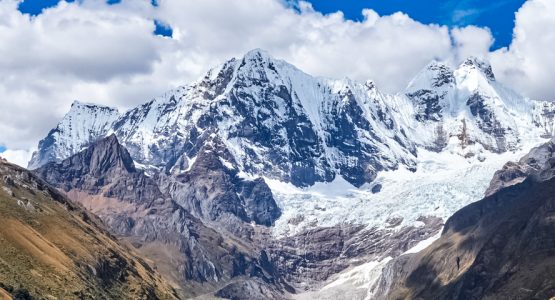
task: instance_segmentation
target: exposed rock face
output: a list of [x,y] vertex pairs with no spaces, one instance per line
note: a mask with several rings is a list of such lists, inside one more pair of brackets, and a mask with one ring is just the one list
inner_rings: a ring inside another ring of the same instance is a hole
[[478,70],[483,74],[484,74],[489,81],[495,81],[495,76],[492,69],[491,65],[487,62],[483,60],[479,59],[475,57],[470,57],[464,61],[461,66],[465,68]]
[[76,205],[49,185],[28,171],[0,160],[0,217],[2,221],[0,234],[0,290],[8,292],[16,299],[38,299],[42,297],[66,299],[177,299],[177,294],[169,284],[158,273],[126,247],[118,243],[103,227],[97,218],[83,210],[81,206]]
[[544,178],[549,178],[553,176],[551,168],[555,154],[555,142],[553,139],[548,142],[538,147],[534,148],[517,162],[509,162],[504,166],[502,170],[497,171],[494,176],[486,193],[486,196],[491,195],[503,188],[509,186],[522,182],[528,177],[532,175],[541,179]]
[[350,266],[359,264],[364,261],[380,260],[387,257],[396,257],[412,247],[419,241],[433,236],[442,226],[442,219],[421,217],[424,227],[404,227],[400,230],[395,230],[372,228],[368,229],[363,226],[346,225],[308,230],[300,234],[275,241],[269,248],[268,253],[271,261],[275,261],[277,275],[301,291],[312,289],[336,274]]
[[262,179],[247,180],[238,176],[238,170],[234,167],[236,164],[232,156],[227,150],[219,139],[215,138],[208,143],[198,152],[194,162],[188,171],[175,176],[167,176],[161,175],[159,181],[163,190],[167,191],[176,202],[188,211],[199,218],[211,221],[226,219],[226,215],[230,215],[247,223],[252,222],[270,227],[281,214],[269,188]]
[[[509,179],[507,183],[514,183],[505,186],[494,181],[490,195],[483,199],[460,210],[447,221],[441,238],[421,253],[401,258],[389,264],[379,284],[374,289],[376,297],[391,299],[547,299],[555,293],[555,262],[553,254],[555,250],[555,240],[551,237],[555,227],[553,216],[555,181],[552,162],[553,141],[533,150],[522,162],[524,171],[515,172],[516,167],[513,163],[497,174],[496,180]],[[512,182],[522,174],[527,174],[525,179],[517,183]]]
[[416,114],[415,119],[421,122],[430,121],[440,121],[444,116],[444,106],[445,108],[449,89],[453,89],[456,83],[456,79],[451,69],[446,65],[436,62],[431,62],[411,83],[407,91],[408,98],[414,103]]

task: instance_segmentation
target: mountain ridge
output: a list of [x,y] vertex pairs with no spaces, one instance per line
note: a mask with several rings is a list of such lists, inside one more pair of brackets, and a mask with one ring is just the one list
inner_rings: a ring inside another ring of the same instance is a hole
[[[438,62],[429,63],[409,84],[405,94],[391,95],[382,94],[371,82],[361,84],[348,79],[338,80],[312,77],[284,61],[272,58],[267,52],[256,48],[240,59],[232,59],[210,71],[191,85],[178,88],[122,114],[114,110],[91,125],[78,124],[74,115],[81,116],[88,110],[69,112],[57,128],[41,141],[28,166],[33,169],[49,161],[58,161],[73,154],[93,141],[114,132],[130,152],[135,162],[153,172],[170,172],[194,159],[196,149],[215,135],[219,136],[233,156],[240,171],[255,176],[261,175],[292,183],[297,186],[310,186],[317,182],[330,182],[339,175],[357,187],[373,181],[379,171],[396,170],[401,165],[413,170],[416,164],[418,147],[434,151],[454,150],[455,146],[462,144],[461,155],[478,155],[485,151],[499,153],[516,149],[531,131],[553,132],[553,105],[526,100],[496,83],[490,64],[471,57],[454,70]],[[80,132],[90,132],[88,136],[63,135],[65,127],[78,127]],[[95,110],[104,111],[108,108],[98,106]],[[467,136],[459,142],[463,130]],[[531,127],[532,119],[539,120]]]

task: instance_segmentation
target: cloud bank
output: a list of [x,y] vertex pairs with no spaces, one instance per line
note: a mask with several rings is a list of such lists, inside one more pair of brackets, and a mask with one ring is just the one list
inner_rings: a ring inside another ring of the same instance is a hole
[[[555,87],[549,83],[555,76],[555,19],[555,2],[548,0],[529,0],[516,15],[515,37],[510,47],[489,53],[493,38],[488,29],[473,26],[451,29],[445,26],[422,24],[401,13],[382,17],[370,9],[363,11],[364,18],[360,23],[345,19],[341,13],[321,14],[306,3],[300,2],[295,9],[279,0],[158,0],[158,7],[153,7],[150,0],[125,0],[115,5],[108,5],[102,0],[87,0],[71,3],[62,2],[33,18],[17,11],[18,0],[2,0],[0,4],[0,117],[0,143],[12,150],[30,150],[48,132],[68,109],[71,102],[77,99],[125,109],[145,101],[172,88],[195,80],[210,68],[232,57],[238,57],[253,48],[264,48],[277,57],[287,60],[310,74],[335,78],[348,77],[358,80],[373,79],[381,89],[390,92],[401,91],[412,77],[433,58],[454,64],[471,55],[490,58],[499,79],[524,94],[534,98],[553,99]],[[154,19],[173,29],[173,38],[154,35]]]

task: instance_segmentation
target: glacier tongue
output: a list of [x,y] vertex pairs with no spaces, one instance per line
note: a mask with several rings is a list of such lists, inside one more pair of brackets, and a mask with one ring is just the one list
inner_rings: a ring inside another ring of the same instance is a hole
[[[273,229],[276,236],[290,236],[315,227],[327,227],[339,224],[364,224],[370,227],[401,229],[406,226],[420,226],[419,217],[432,216],[446,219],[459,209],[482,198],[494,173],[508,161],[516,161],[529,150],[524,150],[499,154],[487,153],[480,162],[477,158],[467,159],[454,152],[446,151],[438,153],[420,150],[416,173],[403,168],[380,173],[373,183],[357,188],[339,178],[330,183],[319,183],[307,188],[297,188],[287,183],[266,179],[283,213]],[[538,144],[532,143],[522,148],[529,149]]]

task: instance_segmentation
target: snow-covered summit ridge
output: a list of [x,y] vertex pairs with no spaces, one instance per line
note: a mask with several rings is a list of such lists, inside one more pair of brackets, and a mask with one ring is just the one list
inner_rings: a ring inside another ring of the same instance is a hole
[[361,83],[348,79],[337,80],[310,76],[287,62],[272,57],[265,51],[256,48],[240,58],[234,58],[211,70],[198,80],[186,86],[180,87],[120,115],[114,110],[81,104],[78,115],[73,109],[41,143],[30,164],[34,166],[68,157],[100,136],[113,132],[129,151],[136,162],[152,170],[173,173],[185,172],[201,147],[215,137],[220,138],[233,157],[237,170],[249,176],[261,176],[292,183],[297,186],[310,186],[317,182],[329,182],[340,176],[355,187],[373,181],[379,172],[403,167],[414,170],[418,158],[418,149],[459,151],[464,156],[475,156],[485,152],[501,153],[519,148],[522,140],[553,131],[552,106],[542,104],[523,98],[496,82],[490,65],[476,58],[469,58],[454,70],[439,62],[431,62],[413,79],[404,94],[388,95],[380,92],[371,81]]
[[[521,149],[523,140],[533,139],[541,135],[540,131],[552,132],[552,128],[546,129],[553,117],[549,115],[551,105],[525,98],[495,80],[495,76],[489,63],[471,56],[454,69],[440,62],[433,62],[426,66],[409,84],[405,92],[406,97],[410,100],[415,108],[415,118],[418,122],[409,127],[421,138],[415,142],[425,148],[436,151],[453,147],[458,144],[462,155],[476,155],[485,151],[499,153]],[[540,106],[544,108],[540,114],[538,110]],[[544,120],[536,122],[537,118]]]
[[334,80],[312,77],[284,61],[271,58],[265,51],[253,50],[240,59],[232,59],[212,70],[196,82],[127,112],[114,125],[114,131],[139,163],[174,172],[179,172],[187,169],[188,162],[194,158],[200,146],[215,135],[219,136],[233,155],[240,170],[250,175],[263,175],[305,186],[321,181],[330,181],[337,176],[342,176],[357,186],[369,181],[381,170],[398,168],[399,163],[413,168],[415,148],[392,117],[392,108],[372,85],[358,83],[351,80]]
[[490,63],[483,59],[475,57],[469,57],[459,66],[459,70],[463,72],[468,72],[477,71],[483,74],[488,80],[495,81],[495,76],[493,72],[493,70],[490,64]]
[[42,165],[51,161],[60,161],[81,150],[92,142],[106,135],[114,122],[119,117],[119,113],[117,109],[111,107],[82,102],[74,100],[68,113],[62,119],[55,128],[50,131],[45,139],[41,140],[38,147],[38,151],[34,153],[29,164],[29,169],[35,169]]

